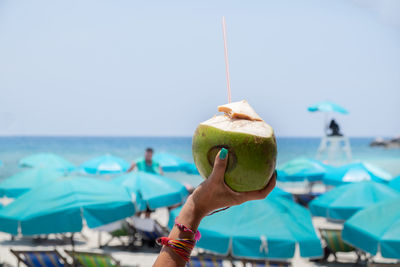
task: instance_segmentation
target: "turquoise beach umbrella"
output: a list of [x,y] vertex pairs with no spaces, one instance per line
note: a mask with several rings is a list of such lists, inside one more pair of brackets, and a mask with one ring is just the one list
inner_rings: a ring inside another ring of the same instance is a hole
[[112,155],[106,154],[107,155],[100,156],[87,161],[82,164],[81,167],[84,171],[90,174],[112,174],[125,172],[129,169],[130,165],[128,162],[121,158]]
[[47,185],[47,184],[52,182],[56,179],[64,176],[64,172],[55,169],[37,168],[32,169],[28,169],[20,172],[0,182],[0,196],[6,196],[12,198],[16,198],[34,188]]
[[281,197],[289,200],[293,200],[293,195],[290,193],[278,187],[275,187],[271,193],[270,193],[268,197]]
[[106,224],[131,216],[135,213],[135,207],[131,197],[125,188],[121,187],[99,179],[80,177],[79,176],[58,179],[44,187],[36,188],[23,195],[2,209],[0,211],[0,231],[6,232],[15,235],[19,232],[25,235],[47,234],[54,233],[77,232],[81,231],[84,219],[88,227],[93,228]]
[[165,172],[170,172],[185,171],[189,173],[194,172],[192,173],[196,174],[196,172],[193,168],[192,164],[175,155],[170,154],[166,153],[157,153],[153,155],[153,160],[160,164],[160,165]]
[[[234,206],[224,211],[205,217],[198,228],[201,232],[202,237],[196,246],[218,254],[229,255],[239,258],[247,258],[262,259],[266,258],[277,259],[285,259],[292,258],[295,253],[295,247],[298,245],[301,257],[318,257],[322,256],[322,251],[320,241],[317,236],[313,227],[309,211],[292,201],[278,197],[266,198],[268,199],[247,202],[239,206]],[[181,209],[176,209],[170,212],[169,228],[174,225],[174,221]]]
[[357,213],[345,223],[342,234],[342,238],[348,243],[375,256],[379,250],[383,258],[389,258],[400,259],[400,198],[381,202]]
[[334,112],[344,114],[348,114],[349,112],[344,108],[337,104],[333,102],[327,101],[323,101],[325,102],[320,102],[308,107],[308,111],[313,112],[318,112],[316,111],[325,112]]
[[378,182],[387,183],[393,178],[391,174],[378,167],[368,163],[357,162],[349,164],[339,167],[330,169],[323,178],[323,182],[328,185],[335,185],[333,186],[344,184],[356,182],[366,181],[370,181],[370,180]]
[[285,182],[297,182],[306,180],[311,181],[321,181],[327,171],[330,167],[316,160],[304,158],[300,158],[289,161],[278,167],[278,180]]
[[167,207],[182,203],[186,199],[188,192],[184,185],[170,178],[159,175],[139,171],[137,172],[133,172],[114,178],[110,183],[125,187],[130,193],[138,193],[142,202],[137,204],[143,209],[149,208],[152,210],[162,207]]
[[399,176],[395,178],[389,182],[389,186],[392,188],[396,189],[396,190],[400,191],[400,176]]
[[310,202],[309,209],[314,216],[320,216],[335,220],[346,220],[348,219],[357,212],[374,204],[383,201],[400,197],[400,193],[383,184],[370,181],[364,182],[343,185],[335,188],[316,198]]
[[39,154],[34,154],[23,158],[19,161],[19,165],[22,167],[43,168],[50,168],[68,171],[71,171],[75,169],[75,166],[71,163],[63,158],[57,155],[50,153],[37,153]]

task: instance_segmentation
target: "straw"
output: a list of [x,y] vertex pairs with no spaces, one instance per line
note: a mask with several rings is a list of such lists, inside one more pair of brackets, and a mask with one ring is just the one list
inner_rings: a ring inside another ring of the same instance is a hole
[[226,24],[225,18],[223,15],[222,20],[223,33],[224,45],[225,62],[226,68],[227,87],[228,95],[228,103],[231,103],[231,91],[230,84],[229,65],[228,56],[227,43]]

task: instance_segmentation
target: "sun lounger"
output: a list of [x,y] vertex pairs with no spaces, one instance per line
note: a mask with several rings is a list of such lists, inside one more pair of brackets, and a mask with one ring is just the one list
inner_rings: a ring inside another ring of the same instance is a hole
[[143,241],[147,242],[151,245],[155,245],[155,243],[156,239],[160,237],[167,236],[168,234],[168,230],[163,227],[155,220],[148,218],[143,218],[133,217],[133,226],[138,234],[139,234]]
[[26,266],[31,267],[62,267],[69,266],[66,260],[57,250],[45,251],[25,251],[13,250],[9,250],[17,257],[18,261],[18,267],[22,261]]
[[372,262],[368,262],[367,265],[367,267],[400,267],[400,262],[396,263],[382,263]]
[[198,255],[200,256],[193,256],[190,258],[190,262],[187,265],[187,267],[221,267],[223,266],[223,262],[222,258],[211,256],[202,256]]
[[86,252],[76,251],[66,251],[68,250],[64,251],[72,258],[73,258],[74,262],[80,264],[77,266],[86,267],[121,267],[120,263],[109,254],[103,253]]
[[248,263],[253,267],[287,267],[291,266],[291,263],[289,262],[272,261],[266,260],[252,260],[250,261],[242,261],[244,267]]
[[337,257],[336,253],[339,252],[355,252],[357,255],[357,262],[360,260],[361,256],[361,252],[355,249],[355,248],[348,244],[343,241],[341,234],[341,230],[337,229],[325,229],[321,228],[323,229],[319,229],[321,236],[321,237],[324,241],[326,245],[326,248],[328,255],[324,255],[326,260],[329,256],[329,254],[334,254],[335,260],[336,261],[337,261]]
[[[124,239],[125,238],[129,238],[127,239],[133,238],[135,230],[127,221],[123,220],[112,223],[97,228],[95,229],[99,231],[99,248],[104,247],[108,245],[112,240],[117,239],[121,242],[122,245],[127,246],[128,246],[130,242],[129,240],[127,244]],[[101,236],[102,232],[107,232],[110,236],[110,238],[104,243],[101,242]]]

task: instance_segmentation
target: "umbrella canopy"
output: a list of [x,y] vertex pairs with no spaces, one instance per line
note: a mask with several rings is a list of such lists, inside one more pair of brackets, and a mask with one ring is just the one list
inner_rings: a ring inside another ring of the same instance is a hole
[[331,167],[322,163],[322,162],[316,160],[304,158],[298,158],[285,163],[278,168],[278,180],[285,182],[295,182],[307,180],[310,181],[321,181],[328,169],[332,168]]
[[165,153],[157,153],[153,155],[153,160],[160,164],[161,168],[162,167],[163,171],[167,172],[186,171],[186,168],[188,168],[190,172],[190,163],[177,156],[171,154]]
[[397,199],[381,202],[357,213],[345,223],[343,228],[342,237],[345,241],[358,248],[374,255],[380,250],[382,257],[400,259],[400,198]]
[[396,189],[396,190],[400,191],[400,176],[399,176],[395,178],[389,182],[389,186],[392,188]]
[[6,196],[12,198],[16,198],[34,188],[46,185],[51,182],[60,177],[64,176],[64,172],[53,169],[39,168],[35,168],[22,171],[0,182],[0,196]]
[[386,183],[392,179],[392,175],[378,167],[371,164],[367,163],[358,162],[349,164],[339,167],[330,169],[323,178],[323,182],[328,185],[335,185],[333,186],[349,183],[365,181],[373,181]]
[[281,197],[285,198],[289,200],[293,200],[293,195],[290,193],[278,187],[275,187],[271,193],[270,192],[269,197]]
[[84,171],[90,174],[113,174],[118,173],[125,172],[129,169],[130,165],[128,162],[121,158],[112,155],[106,154],[107,155],[100,156],[87,161],[82,164],[81,167]]
[[334,112],[343,114],[347,114],[349,113],[346,109],[335,103],[328,101],[323,101],[325,102],[320,102],[308,107],[308,111],[313,112],[319,111],[322,112]]
[[[196,246],[215,253],[227,255],[228,254],[238,258],[259,258],[288,259],[294,256],[296,244],[299,244],[300,254],[303,257],[317,257],[322,256],[322,251],[320,242],[314,230],[311,219],[310,213],[304,208],[290,200],[278,197],[266,198],[268,199],[254,201],[250,201],[238,206],[233,206],[225,211],[208,216],[203,219],[198,229],[201,231],[202,237]],[[175,218],[179,215],[180,209],[175,209],[170,213],[169,227],[173,227]]]
[[45,168],[43,167],[69,171],[75,169],[75,166],[71,163],[65,159],[55,154],[49,153],[37,153],[39,154],[34,154],[23,158],[19,161],[19,165],[22,167]]
[[125,188],[97,179],[81,177],[69,177],[57,179],[53,182],[43,187],[33,189],[2,209],[0,211],[0,231],[6,232],[15,235],[20,231],[24,235],[47,234],[54,233],[77,232],[81,231],[84,219],[89,228],[93,228],[125,218],[135,213],[135,207],[130,195]]
[[357,212],[374,204],[383,201],[400,197],[400,193],[383,184],[370,181],[365,182],[356,183],[339,186],[312,200],[309,205],[309,209],[314,216],[318,216],[325,217],[329,219],[340,220],[346,220],[348,219]]
[[187,190],[184,185],[172,179],[159,175],[139,171],[137,172],[132,172],[113,179],[111,183],[125,187],[130,193],[139,193],[141,201],[145,203],[137,203],[144,209],[147,207],[152,210],[162,207],[166,207],[182,203],[186,198],[188,194]]

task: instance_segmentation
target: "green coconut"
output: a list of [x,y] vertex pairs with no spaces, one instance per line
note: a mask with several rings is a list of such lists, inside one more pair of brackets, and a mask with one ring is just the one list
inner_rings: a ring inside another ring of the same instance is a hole
[[275,169],[277,149],[273,128],[263,121],[246,101],[243,100],[218,107],[218,110],[226,114],[215,116],[199,125],[194,133],[192,147],[194,161],[200,173],[203,178],[208,178],[212,171],[216,155],[222,147],[228,149],[228,163],[224,178],[227,185],[235,191],[240,192],[257,190],[265,188]]

